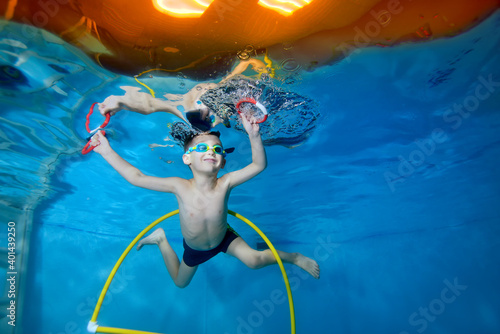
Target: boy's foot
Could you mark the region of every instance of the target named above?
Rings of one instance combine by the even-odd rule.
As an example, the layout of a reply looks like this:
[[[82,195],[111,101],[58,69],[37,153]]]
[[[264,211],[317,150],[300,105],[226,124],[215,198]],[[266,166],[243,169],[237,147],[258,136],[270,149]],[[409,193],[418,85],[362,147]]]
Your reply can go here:
[[[140,240],[137,246],[137,250],[139,250],[145,245],[158,245],[162,240],[166,240],[166,237],[163,229],[162,228],[158,228],[152,233],[148,236]]]
[[[320,275],[320,270],[319,266],[316,261],[303,255],[299,253],[298,252],[295,262],[296,265],[301,268],[307,272],[316,279],[319,279]]]

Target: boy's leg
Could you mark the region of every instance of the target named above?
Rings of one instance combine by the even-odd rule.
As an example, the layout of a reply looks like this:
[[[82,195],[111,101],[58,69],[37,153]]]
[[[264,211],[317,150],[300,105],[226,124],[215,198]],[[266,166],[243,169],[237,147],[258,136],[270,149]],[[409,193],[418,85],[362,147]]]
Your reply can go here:
[[[183,288],[189,285],[197,269],[197,266],[193,267],[188,266],[183,262],[179,262],[177,255],[168,242],[163,229],[159,228],[148,236],[140,240],[137,246],[137,250],[139,250],[145,245],[158,245],[164,260],[166,267],[176,286]]]
[[[259,251],[251,248],[240,236],[232,241],[227,250],[227,253],[237,258],[250,268],[253,269],[258,269],[272,264],[276,264],[277,262],[271,250],[267,249],[268,250]],[[309,273],[315,278],[319,278],[320,271],[318,264],[314,260],[299,253],[289,253],[278,250],[277,251],[283,263],[290,263],[298,266]]]

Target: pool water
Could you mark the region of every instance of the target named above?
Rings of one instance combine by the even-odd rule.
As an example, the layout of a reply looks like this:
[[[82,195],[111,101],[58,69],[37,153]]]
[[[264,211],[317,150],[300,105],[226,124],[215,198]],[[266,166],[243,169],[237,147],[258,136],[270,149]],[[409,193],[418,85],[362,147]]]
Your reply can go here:
[[[276,145],[266,147],[269,165],[263,173],[232,192],[229,207],[257,224],[279,250],[300,252],[317,260],[321,268],[321,279],[315,280],[294,267],[286,266],[294,299],[298,333],[412,333],[500,334],[500,266],[500,177],[497,170],[500,154],[500,12],[457,37],[388,48],[365,48],[337,63],[308,72],[297,70],[275,84],[313,99],[319,106],[320,120],[304,143],[293,148]],[[84,334],[99,294],[111,269],[129,242],[152,221],[178,207],[174,196],[135,188],[124,181],[98,154],[80,155],[86,139],[85,118],[91,103],[122,93],[121,85],[137,85],[133,79],[102,70],[78,50],[46,32],[35,30],[27,36],[20,25],[2,22],[0,34],[1,172],[2,185],[0,247],[7,248],[8,221],[16,223],[16,326],[9,325],[10,317],[0,318],[1,333]],[[166,333],[290,333],[290,317],[283,278],[277,265],[254,271],[226,255],[220,255],[200,267],[190,287],[181,290],[173,285],[156,247],[146,247],[139,252],[133,250],[123,264],[109,290],[98,319],[100,325]],[[124,111],[111,118],[108,134],[112,147],[134,165],[149,175],[190,177],[189,169],[181,161],[182,150],[166,140],[173,116],[165,114],[141,115]],[[242,132],[221,128],[223,144],[237,148],[228,158],[229,170],[240,168],[251,161],[248,140]],[[186,92],[197,83],[181,76],[145,79],[158,95]],[[161,223],[173,248],[180,254],[183,246],[177,217]],[[247,225],[231,217],[230,224],[255,248],[263,242]],[[7,314],[9,282],[2,278],[5,294],[2,312]],[[9,277],[9,269],[2,265],[0,277]],[[6,250],[0,263],[8,258]]]

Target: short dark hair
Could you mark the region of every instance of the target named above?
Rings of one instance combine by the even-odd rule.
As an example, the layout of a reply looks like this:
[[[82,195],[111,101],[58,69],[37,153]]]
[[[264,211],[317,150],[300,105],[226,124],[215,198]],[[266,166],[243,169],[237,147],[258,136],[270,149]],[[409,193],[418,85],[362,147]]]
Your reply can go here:
[[[178,121],[171,124],[170,129],[170,135],[174,141],[186,151],[190,146],[191,142],[198,136],[203,135],[213,135],[220,138],[220,131],[207,131],[203,132],[183,122]]]
[[[206,135],[212,135],[218,137],[220,140],[220,132],[218,131],[206,131],[208,132],[204,132],[194,133],[189,136],[187,136],[184,142],[183,149],[184,147],[184,151],[187,151],[191,146],[192,141],[197,137],[199,136]]]

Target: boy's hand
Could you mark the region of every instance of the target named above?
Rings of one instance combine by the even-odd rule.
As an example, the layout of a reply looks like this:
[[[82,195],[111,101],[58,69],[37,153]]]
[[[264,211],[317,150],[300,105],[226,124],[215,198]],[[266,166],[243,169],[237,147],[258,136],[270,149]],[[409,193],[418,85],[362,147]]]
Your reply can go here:
[[[101,103],[99,103],[99,111],[103,116],[110,112],[111,116],[115,114],[120,110],[124,109],[140,113],[146,115],[150,114],[152,112],[151,107],[151,101],[154,100],[149,93],[140,92],[141,88],[130,86],[123,86],[119,88],[124,89],[125,93],[123,96],[112,95],[108,97]]]
[[[122,96],[110,95],[112,96],[107,97],[103,102],[98,104],[100,113],[104,116],[108,113],[112,116],[118,112],[118,111],[122,110],[124,106],[121,102]]]
[[[108,141],[103,132],[99,130],[91,139],[91,143],[90,145],[95,147],[94,151],[102,155],[103,154],[111,150],[111,148]]]
[[[259,125],[253,118],[250,120],[249,120],[242,114],[240,114],[241,120],[242,118],[242,123],[245,129],[249,136],[250,137],[255,137],[260,135],[259,130],[260,130],[260,126]]]

